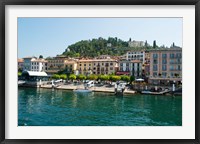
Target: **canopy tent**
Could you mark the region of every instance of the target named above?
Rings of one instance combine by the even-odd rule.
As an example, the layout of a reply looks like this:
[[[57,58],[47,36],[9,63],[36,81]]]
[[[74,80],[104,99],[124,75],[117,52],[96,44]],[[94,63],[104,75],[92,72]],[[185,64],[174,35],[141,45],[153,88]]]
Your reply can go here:
[[[144,81],[144,79],[138,78],[140,79],[136,79],[135,81]]]
[[[23,70],[22,75],[27,75],[28,74],[30,76],[42,76],[43,77],[48,76],[46,72],[42,72],[30,71],[24,71]]]

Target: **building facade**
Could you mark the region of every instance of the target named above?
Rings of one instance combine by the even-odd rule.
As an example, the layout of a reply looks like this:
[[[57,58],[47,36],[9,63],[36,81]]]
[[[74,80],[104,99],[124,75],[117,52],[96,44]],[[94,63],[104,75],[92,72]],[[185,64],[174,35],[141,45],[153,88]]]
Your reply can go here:
[[[145,43],[144,41],[138,41],[132,40],[134,41],[129,41],[128,44],[129,47],[142,47],[146,44]]]
[[[117,68],[118,68],[118,62],[116,60],[112,59],[81,59],[83,60],[79,60],[78,63],[77,70],[79,70],[79,73],[82,74],[86,75],[91,74],[110,74],[115,73]]]
[[[22,59],[18,59],[18,71],[23,71],[24,67],[24,60]]]
[[[130,60],[140,60],[142,63],[143,65],[145,62],[145,51],[143,50],[139,51],[128,51],[126,54],[126,60],[132,61]]]
[[[75,72],[77,69],[77,60],[69,59],[67,61],[66,59],[64,63],[65,67],[65,73],[70,73],[70,74]]]
[[[34,59],[32,60],[31,61],[31,71],[42,72],[47,71],[47,61],[43,59]]]
[[[31,63],[32,61],[38,59],[35,57],[24,57],[26,58],[22,58],[24,59],[23,70],[30,71],[31,71],[31,65],[32,67]]]
[[[136,78],[140,78],[142,74],[142,62],[139,60],[131,60],[133,61],[126,60],[122,60],[120,61],[119,62],[119,71],[115,74],[122,75],[127,75],[134,76]]]
[[[182,77],[182,48],[166,48],[162,50],[151,50],[150,53],[150,77],[156,77],[169,78]]]
[[[46,60],[48,61],[47,68],[47,73],[52,74],[57,73],[57,72],[65,69],[65,61],[68,59],[65,57],[54,57],[51,59]]]

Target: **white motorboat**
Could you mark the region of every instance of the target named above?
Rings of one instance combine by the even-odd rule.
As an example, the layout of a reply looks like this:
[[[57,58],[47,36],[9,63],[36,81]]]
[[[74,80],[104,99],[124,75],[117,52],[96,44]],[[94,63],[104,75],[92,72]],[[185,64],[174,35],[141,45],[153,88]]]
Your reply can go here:
[[[73,90],[74,92],[81,93],[85,93],[94,92],[92,90],[86,89],[77,89]]]

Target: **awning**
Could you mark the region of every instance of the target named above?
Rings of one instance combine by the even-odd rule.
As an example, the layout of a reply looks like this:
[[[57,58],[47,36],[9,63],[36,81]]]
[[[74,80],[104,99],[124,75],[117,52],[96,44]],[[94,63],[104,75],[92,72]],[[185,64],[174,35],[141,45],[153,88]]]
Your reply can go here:
[[[119,71],[115,73],[118,75],[129,75],[130,73],[131,72],[126,72],[120,71],[122,72]]]
[[[140,79],[136,79],[135,81],[144,81],[144,79],[138,78]]]
[[[22,75],[24,74],[28,74],[30,76],[48,76],[46,72],[42,72],[30,71],[24,71],[23,70]]]

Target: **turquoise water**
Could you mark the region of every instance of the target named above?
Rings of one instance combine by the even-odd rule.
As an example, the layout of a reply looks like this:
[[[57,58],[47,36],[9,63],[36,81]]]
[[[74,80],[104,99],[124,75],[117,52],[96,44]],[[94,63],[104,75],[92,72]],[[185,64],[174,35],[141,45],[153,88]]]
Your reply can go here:
[[[135,95],[126,95],[123,97],[117,97],[112,94],[104,93],[77,94],[72,91],[60,90],[43,89],[35,88],[19,88],[18,93],[18,125],[21,126],[182,126],[182,97],[180,96],[175,97],[169,96]]]

